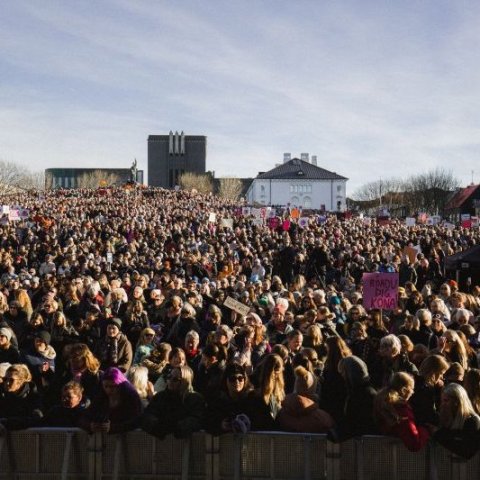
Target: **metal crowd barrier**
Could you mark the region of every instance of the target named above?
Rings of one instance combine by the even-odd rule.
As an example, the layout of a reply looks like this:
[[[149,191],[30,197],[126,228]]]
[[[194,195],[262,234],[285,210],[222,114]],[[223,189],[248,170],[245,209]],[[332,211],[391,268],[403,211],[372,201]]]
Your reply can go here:
[[[478,480],[480,476],[480,453],[467,462],[439,446],[431,444],[419,453],[409,452],[397,439],[377,436],[364,436],[338,445],[327,441],[325,435],[263,432],[215,437],[200,432],[187,439],[179,440],[169,436],[161,441],[141,431],[136,431],[121,435],[89,435],[81,430],[44,428],[13,432],[0,439],[0,480],[142,480],[146,479],[211,480],[314,480],[318,479],[347,480],[451,480]]]

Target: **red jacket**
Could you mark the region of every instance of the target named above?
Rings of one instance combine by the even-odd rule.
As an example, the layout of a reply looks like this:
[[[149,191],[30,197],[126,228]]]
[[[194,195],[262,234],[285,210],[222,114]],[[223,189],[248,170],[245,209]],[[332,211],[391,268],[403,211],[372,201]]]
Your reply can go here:
[[[408,450],[415,452],[420,450],[425,446],[429,439],[430,434],[428,430],[424,427],[416,424],[413,411],[411,407],[407,402],[403,404],[397,404],[395,407],[400,419],[399,423],[389,427],[382,425],[381,428],[383,434],[393,436],[400,438]]]

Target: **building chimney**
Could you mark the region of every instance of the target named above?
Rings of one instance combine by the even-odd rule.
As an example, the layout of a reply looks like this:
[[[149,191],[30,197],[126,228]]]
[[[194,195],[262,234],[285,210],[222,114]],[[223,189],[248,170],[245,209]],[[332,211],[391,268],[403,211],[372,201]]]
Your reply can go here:
[[[301,160],[307,162],[308,164],[309,160],[309,154],[307,153],[301,153]]]
[[[290,161],[291,159],[291,153],[284,153],[284,156],[283,163],[286,163]]]
[[[183,130],[180,135],[180,154],[183,155],[185,154],[185,136]]]
[[[317,157],[316,155],[312,155],[311,160],[312,165],[317,166],[318,166],[317,163]]]
[[[174,152],[174,146],[173,133],[171,130],[169,133],[169,154],[173,154]]]

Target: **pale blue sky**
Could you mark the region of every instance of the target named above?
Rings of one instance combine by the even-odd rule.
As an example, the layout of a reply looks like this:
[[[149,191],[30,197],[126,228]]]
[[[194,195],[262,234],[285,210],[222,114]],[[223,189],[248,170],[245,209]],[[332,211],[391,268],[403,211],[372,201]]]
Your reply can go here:
[[[405,176],[437,166],[448,168],[466,185],[474,169],[476,182],[480,182],[480,2],[458,1],[391,1],[251,0],[143,1],[127,0],[79,1],[2,1],[0,21],[0,158],[39,169],[63,166],[129,166],[135,156],[140,168],[147,169],[147,135],[167,134],[169,130],[208,136],[207,168],[221,175],[254,176],[282,161],[284,151],[299,156],[302,151],[318,156],[318,165],[349,177],[348,194],[367,181],[394,176]]]

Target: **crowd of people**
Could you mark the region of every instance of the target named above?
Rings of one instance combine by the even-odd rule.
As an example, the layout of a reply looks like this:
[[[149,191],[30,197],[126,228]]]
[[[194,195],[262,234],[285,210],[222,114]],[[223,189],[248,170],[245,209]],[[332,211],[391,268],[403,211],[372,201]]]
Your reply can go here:
[[[422,449],[430,438],[464,458],[473,456],[480,447],[480,286],[472,282],[464,292],[445,272],[445,258],[479,243],[480,230],[422,225],[408,227],[397,219],[384,226],[361,218],[310,215],[301,226],[289,217],[288,209],[270,211],[278,222],[260,222],[233,202],[194,193],[132,186],[126,188],[25,192],[0,198],[2,204],[28,212],[19,220],[10,220],[6,213],[0,221],[0,433],[37,426],[79,427],[91,432],[117,433],[140,428],[161,439],[169,433],[181,438],[201,429],[213,434],[267,430],[327,433],[330,440],[340,441],[363,434],[397,435],[412,452]],[[399,272],[398,307],[392,310],[366,310],[362,305],[362,275],[369,272]],[[416,248],[415,259],[405,253],[405,247]]]

